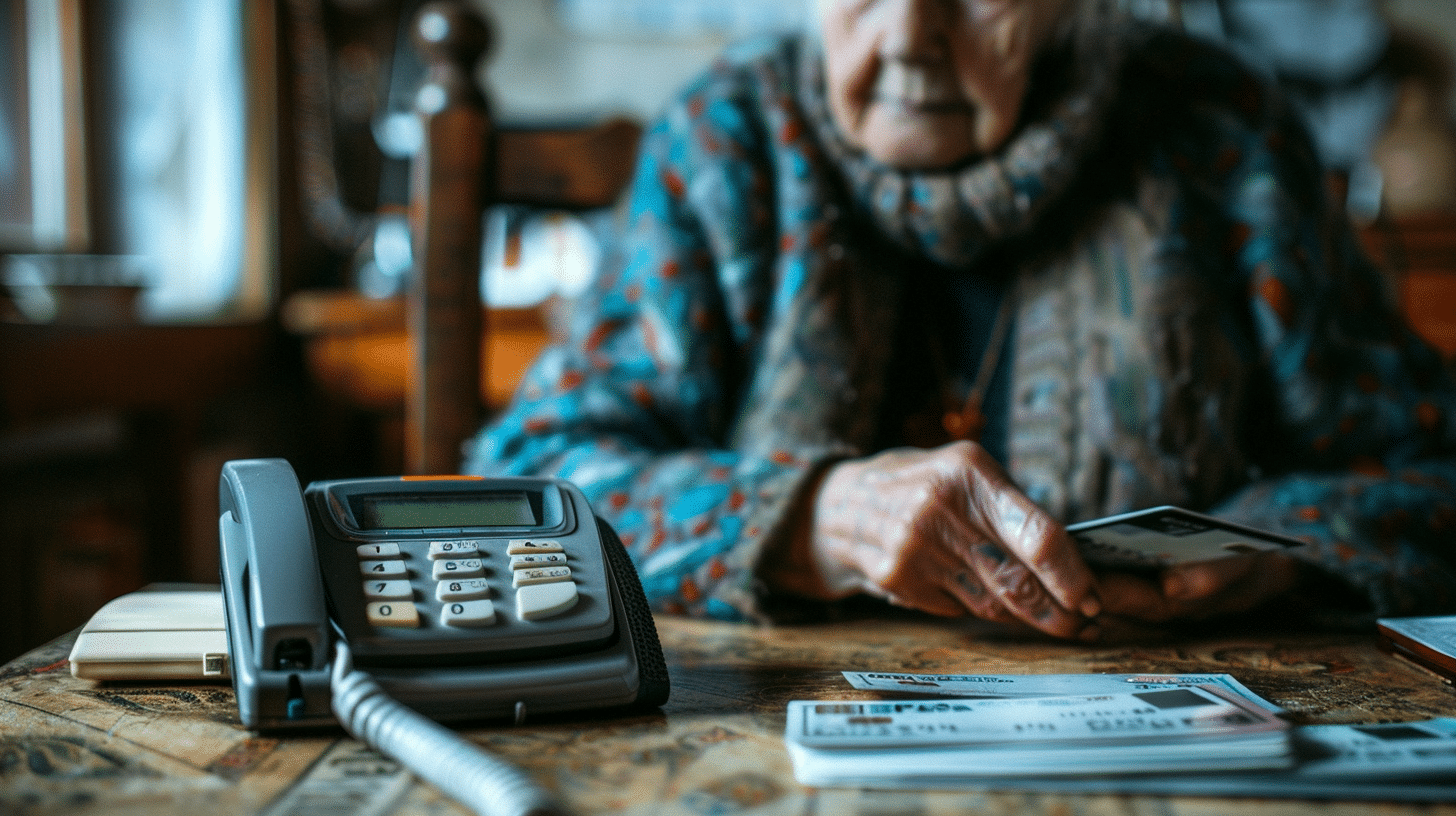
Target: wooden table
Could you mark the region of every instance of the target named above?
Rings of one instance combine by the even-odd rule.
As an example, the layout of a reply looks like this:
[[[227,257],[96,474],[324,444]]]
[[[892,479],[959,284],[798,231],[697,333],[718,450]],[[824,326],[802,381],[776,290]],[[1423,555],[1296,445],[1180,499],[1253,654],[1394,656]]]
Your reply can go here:
[[[1432,675],[1379,651],[1369,637],[1319,634],[1225,636],[1157,645],[1091,647],[1012,639],[963,623],[904,619],[768,629],[664,617],[658,621],[673,683],[672,697],[662,711],[638,716],[564,720],[469,731],[471,738],[526,768],[580,814],[925,814],[1230,814],[1456,814],[1456,802],[1430,805],[980,791],[882,792],[804,788],[794,782],[781,735],[789,699],[873,696],[851,691],[838,672],[843,669],[940,673],[1228,672],[1270,701],[1287,708],[1298,723],[1390,722],[1456,715],[1456,692]],[[237,726],[233,695],[228,685],[100,686],[71,678],[66,659],[72,638],[65,637],[0,667],[0,813],[131,814],[158,816],[174,814],[456,813],[455,805],[340,733],[282,739],[252,735]]]

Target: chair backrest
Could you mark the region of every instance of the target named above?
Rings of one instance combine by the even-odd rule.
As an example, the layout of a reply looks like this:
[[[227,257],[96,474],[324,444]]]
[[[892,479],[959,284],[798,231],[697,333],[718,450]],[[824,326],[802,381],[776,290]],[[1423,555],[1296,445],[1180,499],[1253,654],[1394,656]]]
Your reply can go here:
[[[414,35],[429,70],[415,101],[423,128],[423,142],[411,168],[410,214],[416,263],[407,297],[409,329],[415,345],[405,418],[405,468],[412,474],[450,473],[458,469],[464,441],[476,431],[483,417],[481,401],[481,334],[488,330],[479,294],[483,212],[494,204],[525,204],[556,208],[590,208],[611,205],[629,181],[642,128],[635,122],[617,118],[588,127],[513,129],[496,127],[487,99],[475,81],[474,68],[492,40],[489,26],[469,3],[438,1],[423,5],[415,20]]]

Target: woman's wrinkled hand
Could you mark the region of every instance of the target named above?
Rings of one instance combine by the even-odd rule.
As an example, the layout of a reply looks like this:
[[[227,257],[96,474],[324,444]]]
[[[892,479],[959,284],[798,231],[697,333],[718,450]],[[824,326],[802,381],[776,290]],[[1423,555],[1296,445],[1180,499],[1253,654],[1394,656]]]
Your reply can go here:
[[[991,621],[1025,624],[1060,638],[1096,639],[1099,628],[1088,622],[1102,610],[1094,578],[1062,526],[1022,493],[985,449],[971,442],[958,442],[933,449],[898,449],[836,465],[825,474],[812,505],[812,515],[797,546],[807,547],[822,597],[840,598],[862,591],[900,605],[943,616],[973,615]]]

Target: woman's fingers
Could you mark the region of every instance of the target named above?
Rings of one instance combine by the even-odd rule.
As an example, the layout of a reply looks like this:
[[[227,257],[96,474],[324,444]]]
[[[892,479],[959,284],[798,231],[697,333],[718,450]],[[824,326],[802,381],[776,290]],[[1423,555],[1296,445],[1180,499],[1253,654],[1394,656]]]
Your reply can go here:
[[[1034,586],[1045,591],[1055,605],[1088,618],[1096,617],[1102,609],[1096,591],[1096,579],[1079,554],[1071,538],[1060,524],[1022,492],[993,458],[978,446],[966,446],[959,452],[965,459],[967,514],[970,527],[982,529],[991,542],[1027,570]],[[1023,579],[1013,566],[1007,566],[1005,578],[1014,582]],[[1042,599],[1027,595],[1028,602],[1040,604]]]
[[[1101,612],[1101,605],[1096,592],[1096,579],[1079,554],[1072,540],[1063,527],[1021,493],[1009,486],[999,494],[1000,508],[988,517],[988,524],[993,527],[1002,545],[1032,572],[1041,586],[1064,608],[1076,611],[1091,619]]]
[[[931,450],[902,449],[842,463],[827,471],[816,496],[810,539],[815,573],[829,598],[861,592],[944,617],[970,614],[991,621],[1024,624],[1060,638],[1115,637],[1118,629],[1146,627],[1245,611],[1290,590],[1302,577],[1297,561],[1279,553],[1242,556],[1174,567],[1152,574],[1107,573],[1094,576],[1064,528],[1015,487],[1002,468],[980,446],[962,442]]]
[[[1053,598],[1030,568],[1000,545],[986,541],[967,548],[965,560],[987,595],[990,604],[1005,612],[1010,616],[1046,633],[1063,638],[1077,638],[1088,622],[1081,614],[1067,610]],[[995,619],[1004,621],[1004,616],[998,614]],[[983,618],[985,613],[973,609]]]
[[[955,606],[954,615],[971,615],[985,620],[1008,624],[1033,625],[1032,621],[1045,616],[1040,610],[1055,604],[1043,593],[1037,593],[1038,597],[1027,598],[1023,583],[1002,566],[1007,563],[1002,553],[979,553],[965,559],[953,552],[946,551],[944,560],[932,568],[928,574],[935,576],[944,594],[950,597]],[[1018,604],[1024,604],[1026,608],[1018,611],[1012,609]],[[986,545],[989,550],[996,549]]]
[[[855,574],[863,592],[939,615],[972,615],[990,620],[1022,622],[1059,637],[1079,637],[1086,625],[1085,611],[1098,612],[1092,576],[1062,528],[1017,489],[997,463],[978,445],[959,443],[932,450],[898,450],[836,466],[824,479],[814,520],[818,546],[844,574]]]
[[[1064,528],[1026,497],[981,446],[962,442],[931,450],[902,449],[836,465],[823,478],[815,503],[812,544],[822,583],[837,595],[854,589],[905,606],[944,616],[971,615],[988,620],[1021,623],[1062,638],[1090,637],[1089,620],[1101,612],[1096,582]]]

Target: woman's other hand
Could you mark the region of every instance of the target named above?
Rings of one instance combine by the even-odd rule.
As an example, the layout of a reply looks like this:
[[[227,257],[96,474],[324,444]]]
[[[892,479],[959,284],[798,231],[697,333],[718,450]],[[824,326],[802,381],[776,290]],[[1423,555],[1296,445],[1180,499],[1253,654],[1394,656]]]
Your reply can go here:
[[[825,474],[795,542],[795,555],[768,568],[769,579],[783,587],[822,598],[841,598],[860,592],[881,597],[894,604],[944,616],[974,615],[991,621],[1024,623],[1057,637],[1091,639],[1099,633],[1088,621],[1101,611],[1093,576],[1062,526],[1025,496],[981,445],[958,441],[932,450],[898,449],[835,465]]]
[[[1283,553],[1261,553],[1169,567],[1154,577],[1112,572],[1098,576],[1108,624],[1116,627],[1115,618],[1135,627],[1158,626],[1180,620],[1200,620],[1246,612],[1294,589],[1304,575],[1302,563]]]

